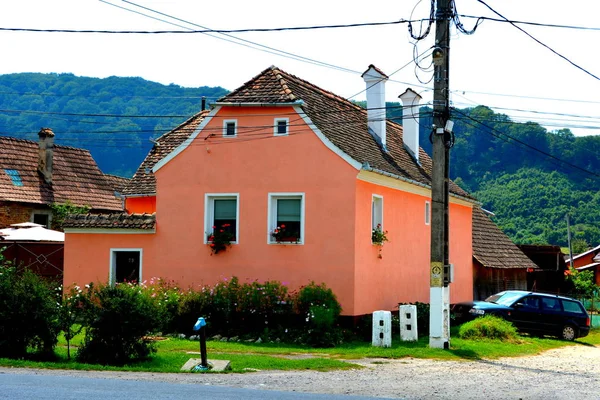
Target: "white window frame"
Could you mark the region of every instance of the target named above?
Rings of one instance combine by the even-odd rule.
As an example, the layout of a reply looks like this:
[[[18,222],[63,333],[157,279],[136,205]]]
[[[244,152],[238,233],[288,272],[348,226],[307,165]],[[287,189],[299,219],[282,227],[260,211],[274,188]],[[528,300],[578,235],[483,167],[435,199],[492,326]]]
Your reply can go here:
[[[372,232],[377,226],[379,223],[381,226],[381,230],[384,231],[384,222],[383,218],[384,212],[384,199],[382,195],[372,194],[371,209],[371,229],[370,233],[372,238]]]
[[[214,199],[236,199],[236,240],[231,242],[233,244],[238,244],[240,240],[240,206],[239,193],[206,193],[205,195],[204,224],[204,244],[209,244],[208,238],[208,234],[213,231],[214,221]]]
[[[267,244],[281,244],[271,237],[271,233],[277,226],[277,200],[282,199],[301,199],[300,237],[298,242],[285,242],[285,244],[303,245],[305,241],[305,192],[279,192],[275,193],[268,193],[267,232]]]
[[[46,226],[46,228],[51,229],[52,225],[52,211],[50,210],[33,210],[31,213],[30,220],[33,224],[35,215],[47,215],[48,217],[48,226]]]
[[[116,282],[116,253],[121,252],[139,252],[139,279],[138,284],[143,282],[143,274],[142,276],[143,268],[143,248],[110,248],[109,278],[109,285],[113,286]]]
[[[225,119],[227,120],[223,120],[223,131],[222,136],[225,137],[230,138],[237,137],[238,133],[238,124],[236,119]],[[227,125],[230,123],[234,123],[235,127],[234,128],[234,135],[228,135],[227,132]]]
[[[425,201],[425,225],[430,225],[431,223],[431,202],[429,201]]]
[[[289,134],[289,118],[275,118],[274,121],[274,136],[288,136]],[[286,124],[286,132],[282,134],[278,133],[278,126],[279,122],[285,122]]]

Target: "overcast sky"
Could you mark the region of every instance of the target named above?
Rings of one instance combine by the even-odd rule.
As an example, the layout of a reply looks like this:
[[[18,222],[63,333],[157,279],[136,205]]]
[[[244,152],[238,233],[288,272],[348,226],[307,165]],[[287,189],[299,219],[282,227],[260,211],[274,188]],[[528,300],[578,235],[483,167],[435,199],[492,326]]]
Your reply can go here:
[[[243,33],[226,36],[219,34],[129,34],[41,33],[0,31],[1,52],[0,74],[23,72],[52,72],[94,77],[121,76],[138,76],[151,81],[188,87],[219,86],[233,90],[272,64],[348,99],[363,100],[365,84],[359,75],[372,63],[392,77],[387,86],[387,101],[394,101],[409,86],[421,94],[427,104],[432,98],[431,72],[415,71],[412,45],[406,24],[384,26],[300,31]],[[533,120],[550,129],[570,128],[577,135],[600,134],[600,81],[589,74],[600,76],[597,45],[600,41],[600,30],[584,30],[518,25],[546,45],[580,67],[571,64],[509,24],[487,20],[483,22],[472,36],[467,36],[452,29],[450,82],[453,104],[460,108],[484,104],[519,121]],[[267,28],[378,22],[427,18],[430,1],[404,0],[377,1],[333,0],[274,1],[254,0],[203,1],[199,0],[132,0],[146,10],[121,0],[19,0],[2,2],[0,6],[0,28],[68,29],[73,30],[162,30]],[[599,28],[600,1],[594,0],[486,0],[489,5],[509,20]],[[455,0],[459,13],[471,16],[499,17],[476,0]],[[433,45],[434,26],[429,37],[418,44],[416,54],[423,55]],[[473,27],[475,19],[462,17],[466,29]],[[526,114],[515,110],[533,111]]]

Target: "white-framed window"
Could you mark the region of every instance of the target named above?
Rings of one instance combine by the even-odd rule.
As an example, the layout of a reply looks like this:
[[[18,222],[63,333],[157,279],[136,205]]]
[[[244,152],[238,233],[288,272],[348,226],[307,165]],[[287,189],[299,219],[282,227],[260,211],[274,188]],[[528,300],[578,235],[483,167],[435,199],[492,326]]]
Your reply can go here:
[[[425,201],[425,223],[426,225],[430,225],[431,221],[431,205],[430,201]]]
[[[304,193],[269,193],[268,198],[268,243],[290,243],[303,244],[305,237],[305,197]]]
[[[379,195],[373,194],[372,197],[372,210],[371,237],[373,237],[373,231],[377,229],[383,231],[383,197]]]
[[[226,137],[236,137],[237,135],[237,120],[224,120],[223,123],[223,136]]]
[[[276,118],[274,121],[274,135],[277,136],[281,136],[288,135],[289,133],[289,118]]]
[[[142,282],[142,259],[143,249],[139,248],[110,248],[109,283],[112,285],[123,282],[138,283]]]
[[[239,193],[211,193],[205,195],[205,219],[204,224],[205,228],[204,243],[209,243],[208,239],[215,229],[222,229],[231,232],[234,236],[232,243],[239,243]]]
[[[35,210],[31,212],[30,222],[34,223],[39,224],[49,229],[51,229],[52,217],[52,211],[50,210]]]

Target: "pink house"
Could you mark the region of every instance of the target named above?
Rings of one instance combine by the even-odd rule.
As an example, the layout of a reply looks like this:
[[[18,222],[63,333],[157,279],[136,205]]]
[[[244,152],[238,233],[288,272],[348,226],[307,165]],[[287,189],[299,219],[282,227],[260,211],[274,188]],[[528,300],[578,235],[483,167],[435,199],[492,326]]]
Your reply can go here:
[[[431,159],[418,145],[418,125],[412,115],[418,113],[418,95],[409,89],[401,97],[404,104],[404,126],[385,120],[385,74],[371,65],[364,74],[369,110],[272,66],[214,104],[212,110],[200,112],[158,140],[125,190],[127,214],[73,216],[66,224],[64,285],[136,279],[142,281],[155,276],[174,280],[184,287],[213,283],[233,275],[243,280],[279,280],[296,289],[312,281],[323,282],[336,293],[346,315],[362,315],[381,309],[392,310],[401,302],[429,302],[430,190]],[[455,267],[455,280],[451,287],[451,303],[473,299],[472,213],[475,200],[451,182],[450,227],[450,259]],[[234,236],[233,244],[222,252],[212,255],[209,238],[214,226],[220,228],[224,223]],[[372,229],[380,224],[390,240],[380,247],[372,243]],[[271,233],[284,224],[288,236],[279,242]]]

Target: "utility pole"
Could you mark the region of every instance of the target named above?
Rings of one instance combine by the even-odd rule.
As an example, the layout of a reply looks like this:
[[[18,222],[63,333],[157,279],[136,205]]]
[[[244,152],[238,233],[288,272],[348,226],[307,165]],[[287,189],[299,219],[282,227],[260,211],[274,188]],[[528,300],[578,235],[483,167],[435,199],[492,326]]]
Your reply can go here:
[[[451,145],[452,123],[449,119],[449,63],[450,21],[451,13],[450,0],[437,0],[435,47],[433,53],[434,72],[433,135],[432,197],[431,248],[430,271],[430,336],[429,347],[449,349],[450,326],[449,321],[449,286],[451,274],[449,260],[449,223],[448,219],[449,199],[449,149]]]

